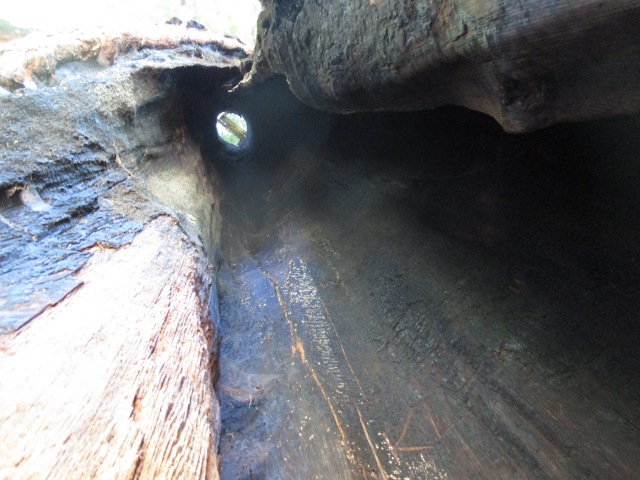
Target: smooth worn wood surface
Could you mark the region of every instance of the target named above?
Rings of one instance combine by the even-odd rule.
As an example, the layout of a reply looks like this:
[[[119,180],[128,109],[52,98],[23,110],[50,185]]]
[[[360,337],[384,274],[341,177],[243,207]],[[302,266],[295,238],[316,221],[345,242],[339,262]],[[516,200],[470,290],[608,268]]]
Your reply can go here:
[[[211,267],[203,248],[194,246],[172,218],[161,216],[147,224],[131,244],[118,249],[95,246],[92,259],[76,274],[81,285],[18,331],[0,336],[0,479],[56,478],[63,479],[98,478],[108,479],[153,478],[218,479],[217,445],[220,408],[213,387],[213,349],[216,341],[210,313]]]

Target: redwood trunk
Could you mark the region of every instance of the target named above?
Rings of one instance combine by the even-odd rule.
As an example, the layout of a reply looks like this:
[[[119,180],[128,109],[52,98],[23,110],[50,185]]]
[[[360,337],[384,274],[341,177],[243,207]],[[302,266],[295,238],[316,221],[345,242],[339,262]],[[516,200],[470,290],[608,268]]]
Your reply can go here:
[[[275,73],[285,75],[293,92],[305,103],[324,110],[343,113],[376,110],[419,110],[447,104],[462,105],[491,115],[508,131],[521,132],[568,120],[579,120],[640,111],[640,1],[582,1],[528,0],[518,2],[462,0],[336,0],[321,2],[305,0],[265,0],[260,22],[254,74],[257,79]]]

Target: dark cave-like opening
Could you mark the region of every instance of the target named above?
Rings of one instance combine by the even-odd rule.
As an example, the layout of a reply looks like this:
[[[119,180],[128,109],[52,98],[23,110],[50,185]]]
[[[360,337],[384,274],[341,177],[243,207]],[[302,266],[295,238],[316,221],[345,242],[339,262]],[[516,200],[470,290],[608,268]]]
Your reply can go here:
[[[242,96],[202,91],[186,100],[191,132],[222,179],[225,195],[221,291],[222,335],[220,395],[222,406],[222,475],[227,478],[327,475],[340,479],[377,471],[381,475],[446,475],[450,478],[564,477],[569,478],[625,478],[640,467],[630,451],[638,447],[639,360],[635,352],[640,333],[638,285],[640,281],[640,168],[637,162],[639,117],[629,117],[555,127],[525,135],[506,135],[491,118],[454,106],[426,112],[395,112],[331,116],[299,104],[281,80],[271,80]],[[214,118],[227,108],[246,117],[252,128],[251,145],[240,153],[224,150],[210,127]]]

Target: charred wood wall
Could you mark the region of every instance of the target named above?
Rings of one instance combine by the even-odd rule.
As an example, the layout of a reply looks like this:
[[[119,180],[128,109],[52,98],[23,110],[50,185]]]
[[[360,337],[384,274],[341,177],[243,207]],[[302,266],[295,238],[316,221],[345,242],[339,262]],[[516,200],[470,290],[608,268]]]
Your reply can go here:
[[[294,93],[305,103],[333,112],[350,112],[374,110],[418,110],[446,104],[462,105],[492,115],[507,131],[518,132],[531,130],[562,121],[595,118],[616,114],[636,112],[640,109],[639,44],[640,3],[636,0],[609,2],[591,0],[571,1],[478,2],[473,0],[419,1],[336,0],[331,2],[267,0],[260,18],[253,76],[256,80],[277,73],[285,75]]]

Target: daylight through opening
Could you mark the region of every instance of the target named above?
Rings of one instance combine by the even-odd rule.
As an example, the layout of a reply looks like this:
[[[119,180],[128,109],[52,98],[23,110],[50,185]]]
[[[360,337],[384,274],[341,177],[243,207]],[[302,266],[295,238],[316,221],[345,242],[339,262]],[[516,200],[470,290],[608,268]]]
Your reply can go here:
[[[246,141],[248,134],[248,126],[246,121],[242,115],[226,111],[221,113],[217,116],[216,129],[219,139],[228,144],[239,147]]]

